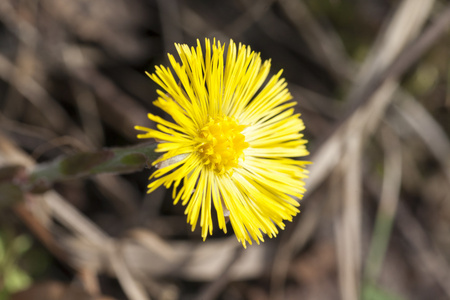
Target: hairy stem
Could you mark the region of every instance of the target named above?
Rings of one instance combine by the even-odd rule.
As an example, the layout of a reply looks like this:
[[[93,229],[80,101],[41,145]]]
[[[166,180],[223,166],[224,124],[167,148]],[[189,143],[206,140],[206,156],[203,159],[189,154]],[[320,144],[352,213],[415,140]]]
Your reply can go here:
[[[145,143],[130,147],[120,148],[109,148],[91,152],[82,152],[58,158],[50,162],[37,165],[34,169],[27,173],[23,167],[11,166],[0,168],[0,185],[3,189],[14,190],[15,195],[19,189],[23,192],[39,193],[50,189],[54,183],[66,180],[106,173],[115,173],[119,174],[135,172],[140,170],[146,167],[150,167],[152,162],[160,155],[155,153],[156,143]]]

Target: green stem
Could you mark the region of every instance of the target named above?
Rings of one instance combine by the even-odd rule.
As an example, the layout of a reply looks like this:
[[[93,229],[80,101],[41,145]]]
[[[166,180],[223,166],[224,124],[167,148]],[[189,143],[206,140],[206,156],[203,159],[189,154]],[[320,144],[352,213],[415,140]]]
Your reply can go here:
[[[145,167],[150,167],[152,162],[160,155],[154,152],[156,148],[156,143],[145,143],[136,145],[131,147],[102,149],[102,150],[91,152],[83,152],[58,158],[50,163],[44,163],[36,166],[36,168],[30,172],[29,176],[21,186],[23,191],[32,192],[41,192],[47,190],[56,182],[105,173],[129,173],[141,170]]]

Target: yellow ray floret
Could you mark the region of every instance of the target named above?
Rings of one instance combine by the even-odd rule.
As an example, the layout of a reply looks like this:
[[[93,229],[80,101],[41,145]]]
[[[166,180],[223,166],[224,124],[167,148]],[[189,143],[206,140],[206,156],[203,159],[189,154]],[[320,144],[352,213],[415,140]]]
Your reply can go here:
[[[238,240],[246,247],[247,243],[264,241],[264,235],[271,237],[277,236],[278,228],[285,229],[284,221],[290,221],[298,212],[298,203],[305,191],[303,180],[308,176],[305,167],[309,162],[298,160],[308,154],[302,132],[304,126],[299,114],[294,113],[292,97],[287,88],[287,84],[281,76],[282,71],[268,78],[270,71],[270,60],[262,61],[259,55],[243,44],[236,45],[231,39],[226,49],[224,44],[206,39],[204,52],[199,40],[196,47],[179,44],[175,45],[181,62],[168,54],[172,70],[163,66],[156,67],[155,73],[147,75],[163,89],[158,91],[159,98],[153,103],[171,116],[172,122],[151,114],[147,117],[156,123],[156,129],[136,126],[137,130],[144,131],[137,138],[155,138],[159,143],[156,151],[164,154],[153,163],[159,168],[150,176],[149,193],[162,185],[173,190],[174,205],[179,202],[186,207],[187,222],[194,228],[200,223],[203,239],[213,232],[213,222],[226,233],[226,217],[228,217]],[[211,210],[216,209],[217,221],[213,220]]]

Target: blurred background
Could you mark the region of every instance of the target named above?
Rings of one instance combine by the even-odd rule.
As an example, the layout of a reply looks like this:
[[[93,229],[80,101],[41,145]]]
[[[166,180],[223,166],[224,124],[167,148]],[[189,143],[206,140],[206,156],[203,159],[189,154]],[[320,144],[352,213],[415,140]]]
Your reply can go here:
[[[249,45],[265,59],[272,59],[272,73],[281,69],[306,125],[305,134],[313,163],[307,183],[308,192],[301,204],[302,212],[275,238],[244,250],[230,231],[227,235],[218,232],[202,243],[200,232],[190,232],[182,205],[172,206],[171,192],[161,189],[150,195],[145,194],[150,170],[124,175],[105,175],[59,183],[43,195],[28,195],[23,203],[11,205],[4,194],[0,198],[0,299],[131,299],[250,299],[450,299],[450,67],[449,2],[442,0],[241,0],[219,1],[193,0],[1,0],[0,5],[0,167],[19,163],[28,168],[66,154],[138,143],[133,125],[154,126],[146,117],[147,112],[161,113],[150,104],[156,97],[156,85],[143,73],[160,64],[168,65],[167,52],[175,54],[174,41],[194,45],[197,39],[214,38],[227,43],[231,39]]]

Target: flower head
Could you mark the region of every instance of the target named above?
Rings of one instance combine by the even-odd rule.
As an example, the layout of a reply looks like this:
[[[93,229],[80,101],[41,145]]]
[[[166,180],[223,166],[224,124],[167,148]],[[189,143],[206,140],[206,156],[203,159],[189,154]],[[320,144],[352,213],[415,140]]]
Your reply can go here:
[[[224,44],[206,39],[204,53],[198,40],[196,48],[179,44],[175,45],[181,60],[181,65],[170,53],[168,57],[174,72],[164,66],[156,67],[155,74],[147,74],[163,89],[158,91],[159,98],[153,103],[171,116],[172,120],[168,121],[152,114],[147,116],[157,124],[156,130],[140,126],[134,127],[144,132],[137,138],[153,138],[159,141],[156,151],[165,153],[153,163],[159,167],[150,177],[149,193],[162,185],[173,188],[174,205],[181,201],[193,230],[200,219],[203,240],[213,232],[212,207],[216,210],[218,227],[226,232],[225,216],[228,216],[238,240],[246,247],[246,242],[263,241],[263,233],[273,238],[278,232],[277,227],[283,229],[285,220],[291,220],[298,212],[298,202],[305,190],[303,181],[307,172],[303,167],[309,163],[296,159],[308,154],[301,131],[305,128],[299,114],[294,113],[292,97],[288,90],[285,80],[281,78],[281,71],[269,78],[270,61],[262,61],[259,54],[251,51],[250,47],[243,45],[237,46],[231,39],[226,52]]]

